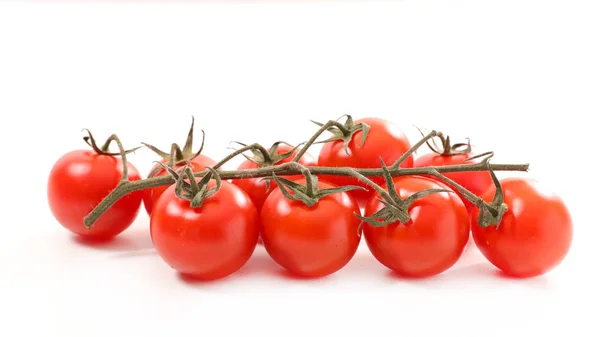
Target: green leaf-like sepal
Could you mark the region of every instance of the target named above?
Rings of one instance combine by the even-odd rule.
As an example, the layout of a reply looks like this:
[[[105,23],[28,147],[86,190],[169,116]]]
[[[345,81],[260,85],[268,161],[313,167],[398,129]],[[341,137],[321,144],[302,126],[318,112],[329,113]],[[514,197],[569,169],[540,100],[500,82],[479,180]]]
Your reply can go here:
[[[206,167],[209,171],[204,175],[200,181],[197,181],[191,168],[187,165],[176,171],[167,165],[159,162],[157,163],[166,169],[176,181],[175,184],[175,192],[176,196],[184,200],[190,201],[190,207],[195,208],[201,207],[204,201],[218,192],[221,187],[222,183],[221,177],[217,171],[211,167]],[[214,177],[216,184],[214,188],[208,188],[208,183]],[[184,179],[188,178],[189,182]]]
[[[350,155],[348,146],[354,134],[359,131],[362,131],[362,135],[360,144],[358,144],[358,148],[362,147],[366,140],[370,130],[370,126],[365,123],[361,123],[355,124],[352,117],[349,115],[345,115],[339,118],[347,117],[343,126],[332,126],[326,129],[333,135],[329,138],[321,141],[315,142],[315,144],[333,142],[333,141],[342,140],[344,148],[346,154]],[[310,120],[311,122],[321,127],[322,127],[326,124]]]
[[[364,187],[351,185],[331,188],[319,189],[318,186],[318,176],[312,176],[307,180],[306,185],[299,184],[288,179],[274,175],[270,178],[275,181],[285,197],[291,200],[299,201],[303,202],[306,206],[311,207],[315,205],[321,198],[338,193],[341,193],[357,189],[366,190]]]
[[[478,218],[478,223],[481,227],[485,228],[489,226],[494,226],[498,227],[501,221],[503,216],[508,209],[507,205],[504,202],[504,196],[501,185],[489,162],[489,157],[485,159],[489,169],[491,177],[496,189],[492,204],[486,204],[482,199],[477,205],[480,211]],[[482,156],[480,155],[476,157]]]

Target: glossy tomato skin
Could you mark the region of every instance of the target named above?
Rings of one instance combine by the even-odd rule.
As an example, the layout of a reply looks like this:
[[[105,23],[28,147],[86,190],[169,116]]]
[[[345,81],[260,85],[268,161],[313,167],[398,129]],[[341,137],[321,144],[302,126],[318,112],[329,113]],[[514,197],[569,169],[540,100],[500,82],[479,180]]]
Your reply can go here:
[[[232,183],[239,187],[247,193],[256,206],[259,213],[267,197],[273,190],[277,188],[277,184],[275,182],[271,182],[268,190],[267,190],[265,181],[261,178],[250,178],[248,179],[238,179],[232,180]],[[303,165],[308,166],[315,166],[317,163],[316,159],[306,152],[298,162]],[[260,168],[259,166],[250,160],[246,160],[237,168],[240,170]],[[278,154],[284,154],[294,149],[290,146],[285,144],[280,144],[277,150]],[[296,150],[293,155],[284,159],[275,165],[279,165],[291,162],[298,151]],[[287,176],[286,179],[291,179],[294,177]]]
[[[358,205],[348,193],[339,193],[322,198],[313,207],[307,207],[303,202],[288,200],[278,188],[269,195],[261,211],[261,236],[266,250],[275,262],[293,274],[300,277],[314,278],[326,276],[334,273],[344,267],[355,254],[361,240],[359,230],[360,220],[353,214],[361,212]],[[319,188],[326,188],[334,186],[323,182],[319,182]]]
[[[259,232],[257,211],[249,198],[241,189],[223,180],[220,190],[215,194],[204,201],[202,206],[198,208],[190,208],[190,202],[179,198],[175,195],[173,184],[159,198],[152,213],[150,224],[151,237],[155,248],[164,261],[177,271],[186,276],[202,280],[213,280],[225,277],[232,274],[238,270],[249,260],[255,249]],[[209,187],[214,187],[214,180],[210,180]]]
[[[493,183],[489,171],[475,171],[473,172],[457,172],[443,173],[446,177],[454,181],[477,196],[481,196]],[[436,153],[429,153],[417,158],[414,163],[414,167],[446,166],[455,165],[476,163],[474,160],[466,160],[473,155],[469,154],[460,154],[448,156],[440,155]],[[477,207],[463,197],[461,194],[457,193],[463,202],[470,215]],[[456,192],[457,189],[451,188]]]
[[[381,227],[375,227],[365,223],[363,229],[363,234],[368,247],[374,257],[383,265],[402,276],[409,277],[429,277],[443,272],[455,264],[462,254],[469,238],[469,219],[466,209],[457,195],[451,192],[441,192],[429,195],[415,201],[409,209],[411,220],[407,224],[394,223]],[[418,176],[407,176],[394,178],[396,189],[402,199],[425,189],[448,189],[448,187],[432,179]],[[365,207],[365,216],[370,216],[382,208],[382,205],[374,196]]]
[[[154,205],[162,194],[169,186],[159,186],[152,188],[144,190],[143,200],[146,211],[151,216]],[[206,166],[212,166],[216,164],[215,160],[201,154],[196,157],[190,161],[192,170],[195,172],[197,172],[205,170]],[[156,175],[152,177],[157,177],[166,175],[169,173],[163,168],[161,168]],[[176,170],[180,168],[186,164],[182,163],[183,164],[176,165],[174,169]],[[156,167],[159,167],[157,163],[151,170],[153,172]]]
[[[573,227],[571,216],[565,204],[556,194],[546,191],[540,183],[529,179],[517,178],[508,178],[500,181],[508,209],[498,226],[481,227],[476,221],[480,211],[475,209],[471,216],[471,228],[474,241],[481,252],[491,263],[508,275],[516,277],[532,277],[541,275],[555,268],[566,256],[572,243]],[[492,201],[496,188],[492,186],[484,194],[482,198],[487,201]]]
[[[107,239],[118,235],[131,225],[139,212],[142,196],[142,191],[133,192],[123,197],[107,210],[89,230],[85,227],[83,220],[93,209],[103,199],[119,184],[122,174],[122,160],[117,157],[99,154],[90,150],[75,150],[64,155],[54,164],[49,175],[47,190],[47,195],[50,208],[53,215],[62,226],[68,230],[83,237],[94,239]],[[133,164],[128,162],[128,178],[133,181],[142,179]]]
[[[388,166],[393,163],[410,149],[411,145],[408,139],[399,127],[388,121],[378,118],[364,118],[355,121],[355,124],[364,123],[370,125],[370,131],[364,144],[359,148],[362,137],[362,130],[354,133],[352,139],[348,144],[349,156],[344,149],[343,141],[335,141],[324,144],[319,154],[318,165],[328,167],[381,168],[380,156]],[[368,190],[354,190],[349,192],[362,208],[374,193],[372,188],[355,178],[342,176],[321,176],[321,178],[339,186],[348,185],[356,185],[364,187]],[[401,167],[413,167],[414,158],[412,154],[402,163]],[[380,177],[373,177],[372,180],[378,184],[383,184],[384,180]]]

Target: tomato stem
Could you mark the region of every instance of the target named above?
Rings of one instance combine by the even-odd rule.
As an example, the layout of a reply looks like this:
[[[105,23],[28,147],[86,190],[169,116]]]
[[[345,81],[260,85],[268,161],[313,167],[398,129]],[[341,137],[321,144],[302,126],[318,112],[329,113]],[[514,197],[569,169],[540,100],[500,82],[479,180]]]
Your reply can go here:
[[[423,138],[412,146],[410,149],[394,162],[391,166],[391,168],[397,168],[412,154],[419,148],[424,144],[428,142],[431,138],[436,137],[440,137],[442,133],[434,130],[429,133],[430,134],[424,135],[423,134]]]

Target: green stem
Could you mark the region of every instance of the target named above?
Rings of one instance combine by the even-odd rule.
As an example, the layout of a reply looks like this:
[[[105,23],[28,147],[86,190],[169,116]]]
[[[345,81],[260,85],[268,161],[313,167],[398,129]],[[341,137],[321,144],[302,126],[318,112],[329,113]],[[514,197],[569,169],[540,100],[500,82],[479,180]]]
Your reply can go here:
[[[270,155],[266,149],[262,146],[260,144],[254,143],[255,144],[247,145],[235,151],[230,154],[213,166],[213,169],[217,170],[218,169],[225,164],[237,156],[247,151],[255,149],[260,151],[263,156],[263,158],[267,159],[270,158]]]
[[[391,168],[397,168],[412,154],[425,143],[434,137],[438,137],[442,134],[441,133],[434,130],[435,131],[432,131],[428,134],[424,136],[421,140],[414,144],[410,149],[394,162],[391,166]]]
[[[313,135],[304,145],[301,149],[296,155],[291,162],[298,162],[300,159],[314,143],[322,133],[326,131],[330,128],[334,126],[338,128],[345,136],[348,135],[349,131],[345,126],[340,123],[336,121],[331,120],[326,123],[318,130]]]
[[[175,180],[169,175],[140,180],[124,182],[116,188],[93,209],[83,221],[89,229],[107,209],[124,196],[134,191],[173,184]],[[292,162],[276,166],[272,166],[254,169],[224,171],[220,171],[219,175],[222,180],[270,177],[274,174],[281,176],[290,176],[302,174],[297,163]],[[419,168],[394,168],[389,170],[392,176],[421,175],[435,175],[434,171],[440,173],[478,171],[489,171],[488,166],[484,163],[479,163]],[[346,167],[326,167],[310,166],[305,168],[313,175],[326,175],[353,176],[368,184],[367,180],[363,180],[364,177],[383,176],[382,168],[358,169]],[[492,170],[499,171],[525,171],[529,170],[529,164],[490,164]],[[203,177],[207,172],[194,172],[194,177]]]

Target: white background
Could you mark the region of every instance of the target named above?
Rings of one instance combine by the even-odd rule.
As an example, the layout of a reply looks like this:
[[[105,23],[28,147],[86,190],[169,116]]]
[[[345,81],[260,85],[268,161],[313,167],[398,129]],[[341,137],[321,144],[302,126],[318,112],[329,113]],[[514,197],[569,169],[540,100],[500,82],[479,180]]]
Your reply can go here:
[[[427,0],[391,1],[304,1],[174,2],[142,1],[33,4],[12,2],[0,3],[0,135],[3,146],[0,249],[0,336],[222,336],[342,336],[352,332],[365,336],[542,336],[551,333],[598,336],[595,308],[598,302],[598,278],[591,274],[598,267],[598,139],[592,118],[600,109],[600,6],[598,1],[466,0],[440,1]],[[321,280],[301,281],[285,278],[260,247],[240,273],[219,282],[192,284],[183,281],[153,252],[145,211],[121,238],[104,247],[89,247],[75,240],[53,220],[46,203],[46,177],[54,161],[65,152],[83,147],[81,128],[88,127],[101,139],[117,132],[129,148],[145,141],[166,149],[172,141],[183,142],[192,114],[207,133],[205,153],[217,159],[226,155],[229,140],[269,144],[280,139],[295,143],[305,140],[315,129],[308,119],[327,120],[348,113],[358,117],[378,115],[396,122],[414,142],[419,137],[414,126],[441,130],[460,140],[470,136],[478,151],[496,151],[494,162],[532,163],[529,174],[565,197],[576,227],[572,251],[561,266],[543,277],[521,281],[501,278],[472,245],[455,267],[438,277],[417,281],[394,278],[362,248],[351,263],[339,273]],[[144,149],[129,158],[145,174],[156,157]]]

